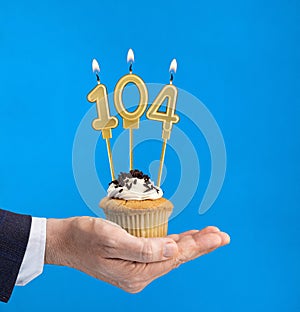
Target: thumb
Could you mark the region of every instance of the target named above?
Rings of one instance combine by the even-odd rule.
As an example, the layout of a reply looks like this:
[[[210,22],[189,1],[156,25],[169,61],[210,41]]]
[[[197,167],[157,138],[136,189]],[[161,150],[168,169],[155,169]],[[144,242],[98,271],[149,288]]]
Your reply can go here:
[[[111,255],[111,258],[116,258],[138,262],[147,263],[168,260],[178,254],[178,249],[177,245],[173,239],[169,238],[138,238],[128,234],[126,235],[122,235],[122,237],[118,242],[118,247],[114,249],[113,255]]]

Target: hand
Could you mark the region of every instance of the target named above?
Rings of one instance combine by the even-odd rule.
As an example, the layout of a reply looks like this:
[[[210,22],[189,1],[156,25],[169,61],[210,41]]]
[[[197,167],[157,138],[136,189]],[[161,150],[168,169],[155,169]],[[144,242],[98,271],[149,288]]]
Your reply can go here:
[[[67,266],[80,270],[98,279],[105,281],[131,293],[139,292],[155,279],[167,273],[181,264],[201,256],[229,243],[230,239],[228,235],[217,228],[210,226],[200,231],[193,230],[180,234],[169,235],[165,238],[137,238],[129,234],[116,224],[103,219],[87,217],[77,217],[68,219],[47,219],[47,235],[45,259],[45,263]]]

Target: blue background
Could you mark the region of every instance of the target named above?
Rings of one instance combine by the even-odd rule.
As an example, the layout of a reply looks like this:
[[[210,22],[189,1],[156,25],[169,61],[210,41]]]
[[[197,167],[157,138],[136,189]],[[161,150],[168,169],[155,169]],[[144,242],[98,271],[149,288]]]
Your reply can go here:
[[[214,115],[224,135],[228,158],[227,175],[221,194],[211,210],[203,216],[197,214],[198,206],[192,204],[170,223],[170,233],[214,224],[231,234],[232,242],[229,246],[185,265],[154,282],[140,294],[132,295],[69,268],[46,267],[43,275],[25,287],[16,288],[9,304],[0,306],[0,311],[116,311],[120,310],[147,311],[300,311],[299,267],[300,218],[299,203],[299,101],[300,43],[299,2],[295,0],[211,1],[152,1],[148,3],[139,1],[1,1],[0,5],[0,147],[0,204],[2,208],[33,215],[59,218],[77,215],[93,215],[80,198],[72,175],[72,143],[79,122],[90,106],[84,97],[95,84],[95,79],[91,72],[91,58],[98,58],[102,66],[102,78],[111,93],[116,82],[127,70],[125,59],[128,48],[132,47],[136,54],[135,71],[141,74],[145,81],[165,83],[169,77],[167,71],[171,58],[176,57],[179,64],[175,85],[192,93],[203,101]]]

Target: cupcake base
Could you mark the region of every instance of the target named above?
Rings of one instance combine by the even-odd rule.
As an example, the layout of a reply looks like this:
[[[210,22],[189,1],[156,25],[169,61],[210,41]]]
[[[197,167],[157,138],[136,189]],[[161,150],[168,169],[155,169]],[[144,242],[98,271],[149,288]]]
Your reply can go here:
[[[101,200],[99,205],[104,211],[107,219],[118,224],[129,233],[137,237],[163,237],[167,235],[168,224],[168,220],[173,208],[173,204],[165,198],[161,198],[154,200],[131,200],[115,199],[106,197]]]

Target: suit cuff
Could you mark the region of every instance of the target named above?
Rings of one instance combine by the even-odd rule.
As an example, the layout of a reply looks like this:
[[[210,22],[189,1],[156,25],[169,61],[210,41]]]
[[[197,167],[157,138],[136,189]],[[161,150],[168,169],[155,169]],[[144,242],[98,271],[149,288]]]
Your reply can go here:
[[[30,216],[17,214],[0,209],[0,301],[7,302],[9,299],[13,290],[17,276],[23,260],[27,245],[30,232],[32,218]]]
[[[23,286],[25,285],[37,277],[43,272],[44,262],[45,249],[46,239],[46,218],[34,218],[33,216],[32,221],[31,228],[28,243],[15,285],[19,286]]]

